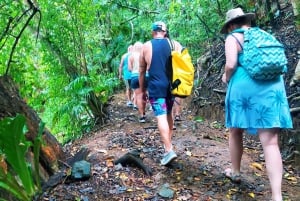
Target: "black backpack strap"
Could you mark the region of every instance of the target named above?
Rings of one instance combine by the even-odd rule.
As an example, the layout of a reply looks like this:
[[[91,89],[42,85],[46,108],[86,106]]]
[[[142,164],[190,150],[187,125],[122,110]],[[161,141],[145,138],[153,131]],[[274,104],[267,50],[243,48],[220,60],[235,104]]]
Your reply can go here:
[[[240,42],[237,38],[237,37],[232,34],[235,33],[240,33],[244,34],[245,31],[247,31],[243,28],[238,28],[229,33],[229,35],[233,36],[236,40],[240,46],[243,51],[243,47]]]
[[[243,51],[243,47],[239,40],[238,40],[236,36],[232,35],[234,34],[232,33],[229,34],[234,37],[240,46]]]

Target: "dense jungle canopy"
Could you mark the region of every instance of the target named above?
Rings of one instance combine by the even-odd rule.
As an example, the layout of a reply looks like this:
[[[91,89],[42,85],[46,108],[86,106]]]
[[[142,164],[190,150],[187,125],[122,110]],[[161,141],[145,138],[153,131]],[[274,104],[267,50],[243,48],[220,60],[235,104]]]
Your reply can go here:
[[[223,41],[223,37],[219,32],[227,9],[232,7],[241,6],[248,12],[256,12],[258,4],[254,1],[206,1],[202,0],[194,1],[99,1],[95,0],[65,1],[41,1],[3,0],[1,4],[0,14],[2,19],[1,24],[1,61],[0,71],[1,75],[10,75],[18,85],[22,96],[26,101],[39,115],[54,135],[63,143],[70,140],[74,137],[90,130],[95,124],[104,122],[107,116],[104,105],[108,103],[110,95],[123,84],[117,79],[118,67],[121,56],[127,51],[127,47],[137,41],[145,42],[151,38],[151,25],[154,21],[161,20],[167,22],[171,37],[179,41],[189,49],[194,63],[210,48],[214,41]],[[271,13],[260,13],[260,22],[270,21]],[[267,9],[271,9],[271,4],[261,3]]]
[[[102,123],[106,117],[104,106],[116,89],[120,88],[121,83],[117,78],[117,69],[122,55],[127,51],[127,47],[137,41],[143,42],[151,38],[151,25],[154,21],[162,20],[167,22],[171,36],[189,48],[194,62],[203,53],[210,42],[219,38],[219,31],[226,9],[239,3],[228,1],[142,1],[92,1],[88,0],[74,1],[28,1],[6,0],[1,2],[1,14],[2,18],[1,25],[1,75],[9,75],[18,83],[22,96],[31,107],[36,111],[51,130],[61,142],[65,142],[89,130],[96,123]],[[246,7],[254,9],[254,2],[241,0],[240,4]]]
[[[108,106],[113,95],[124,88],[123,84],[118,78],[118,69],[121,57],[127,51],[127,47],[137,41],[145,42],[151,38],[151,26],[154,21],[160,20],[166,22],[171,36],[189,49],[196,71],[195,88],[193,107],[201,108],[203,101],[210,102],[207,90],[214,88],[205,87],[204,80],[210,83],[216,83],[221,82],[219,76],[224,64],[224,56],[222,46],[224,42],[224,36],[220,34],[220,29],[224,21],[226,10],[235,7],[241,7],[247,12],[255,12],[258,18],[257,24],[272,29],[272,24],[278,18],[289,18],[281,13],[281,8],[293,5],[294,12],[299,13],[299,6],[295,1],[211,0],[196,0],[192,1],[170,0],[132,0],[128,1],[114,0],[2,0],[0,4],[0,49],[1,53],[0,60],[0,118],[11,117],[16,117],[16,125],[22,125],[26,123],[28,131],[26,137],[31,140],[32,144],[26,144],[26,149],[30,147],[33,154],[28,156],[23,149],[20,156],[35,160],[39,157],[37,153],[41,146],[41,155],[43,167],[46,173],[37,172],[45,180],[58,169],[56,159],[65,158],[61,146],[104,124],[109,118]],[[292,34],[295,44],[291,45],[290,69],[291,73],[286,81],[288,86],[294,75],[294,71],[299,60],[299,14],[292,18],[297,32]],[[4,158],[10,158],[0,150],[0,167],[7,167]],[[299,89],[295,87],[289,90],[289,94],[299,98]],[[35,187],[28,187],[27,194],[31,195],[36,192]],[[1,143],[4,144],[11,139],[1,136]],[[5,189],[10,187],[0,181],[1,185]],[[225,94],[223,90],[217,90],[217,94]],[[6,119],[5,125],[14,124]],[[20,198],[27,199],[25,192]],[[202,87],[206,89],[200,97]],[[295,105],[297,116],[299,105]],[[4,127],[9,130],[16,127]],[[18,126],[17,132],[23,132]],[[16,114],[23,114],[25,119]],[[34,186],[31,182],[26,186]],[[203,64],[208,65],[205,70]],[[20,178],[27,178],[25,174]],[[212,75],[211,79],[206,78]]]

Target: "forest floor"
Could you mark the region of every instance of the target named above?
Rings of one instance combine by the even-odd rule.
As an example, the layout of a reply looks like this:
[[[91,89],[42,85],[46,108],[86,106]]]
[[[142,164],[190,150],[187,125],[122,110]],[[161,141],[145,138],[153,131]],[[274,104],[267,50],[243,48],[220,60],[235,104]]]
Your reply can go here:
[[[64,146],[69,153],[75,153],[83,147],[88,148],[90,152],[87,159],[91,163],[92,175],[88,180],[60,184],[44,194],[43,200],[80,200],[84,201],[99,200],[126,200],[130,201],[145,200],[151,201],[168,200],[185,201],[189,200],[210,201],[222,201],[231,200],[235,201],[270,200],[271,196],[269,184],[266,174],[262,149],[256,136],[245,135],[244,153],[242,161],[242,184],[234,184],[223,175],[223,171],[230,166],[228,147],[228,133],[221,122],[210,122],[194,115],[188,108],[188,100],[183,108],[182,119],[175,127],[173,142],[178,157],[169,167],[161,166],[159,162],[163,153],[163,149],[153,112],[147,110],[147,123],[138,123],[138,112],[126,106],[124,94],[116,94],[110,106],[110,123],[96,131],[84,136],[71,144]],[[295,201],[300,200],[300,176],[299,171],[295,170],[292,165],[284,163],[283,189],[284,201]],[[147,175],[142,169],[131,165],[125,167],[113,163],[116,160],[132,150],[138,150],[143,163],[152,170],[152,176]]]

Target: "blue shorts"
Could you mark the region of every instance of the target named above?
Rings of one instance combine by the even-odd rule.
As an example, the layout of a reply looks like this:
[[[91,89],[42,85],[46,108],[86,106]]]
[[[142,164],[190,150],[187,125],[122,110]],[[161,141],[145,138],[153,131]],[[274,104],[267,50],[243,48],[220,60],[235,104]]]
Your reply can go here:
[[[174,103],[174,97],[168,97],[166,98],[149,98],[149,101],[151,105],[155,116],[158,116],[166,114],[171,114],[173,105]]]
[[[139,87],[139,78],[137,77],[132,77],[131,80],[131,88],[134,89],[138,89]]]
[[[124,82],[126,89],[131,89],[131,79],[124,79]]]
[[[130,85],[132,89],[138,89],[139,87],[139,78],[137,77],[132,77],[131,80],[131,85]],[[147,83],[148,79],[146,76],[145,84],[145,88],[147,88]]]

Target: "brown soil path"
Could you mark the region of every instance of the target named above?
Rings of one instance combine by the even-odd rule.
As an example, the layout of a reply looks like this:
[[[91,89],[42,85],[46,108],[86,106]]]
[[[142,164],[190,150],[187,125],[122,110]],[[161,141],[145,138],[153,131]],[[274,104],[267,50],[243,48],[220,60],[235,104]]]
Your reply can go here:
[[[234,184],[223,176],[222,171],[230,165],[227,141],[228,134],[220,122],[195,122],[192,110],[188,111],[187,107],[184,108],[181,122],[177,124],[173,143],[178,156],[174,167],[165,167],[158,165],[163,151],[155,121],[151,111],[147,111],[147,123],[143,124],[138,123],[137,112],[125,106],[125,100],[122,94],[117,94],[114,99],[110,109],[111,119],[109,124],[95,132],[90,133],[66,148],[71,152],[76,152],[83,146],[88,147],[90,154],[88,159],[92,164],[93,175],[89,180],[67,184],[61,184],[56,187],[45,196],[48,200],[121,200],[147,200],[151,201],[166,200],[172,200],[227,201],[231,200],[238,201],[270,200],[270,193],[269,186],[265,171],[262,150],[255,136],[248,136],[245,140],[245,150],[242,167],[243,179],[240,185]],[[285,201],[295,201],[300,200],[300,178],[295,173],[292,167],[286,164],[283,185],[283,190]],[[140,155],[146,165],[151,168],[153,176],[146,176],[143,171],[137,167],[114,165],[112,162],[131,150],[140,150]],[[173,196],[169,198],[164,198],[158,194],[164,185],[168,185],[167,190],[171,190]]]

